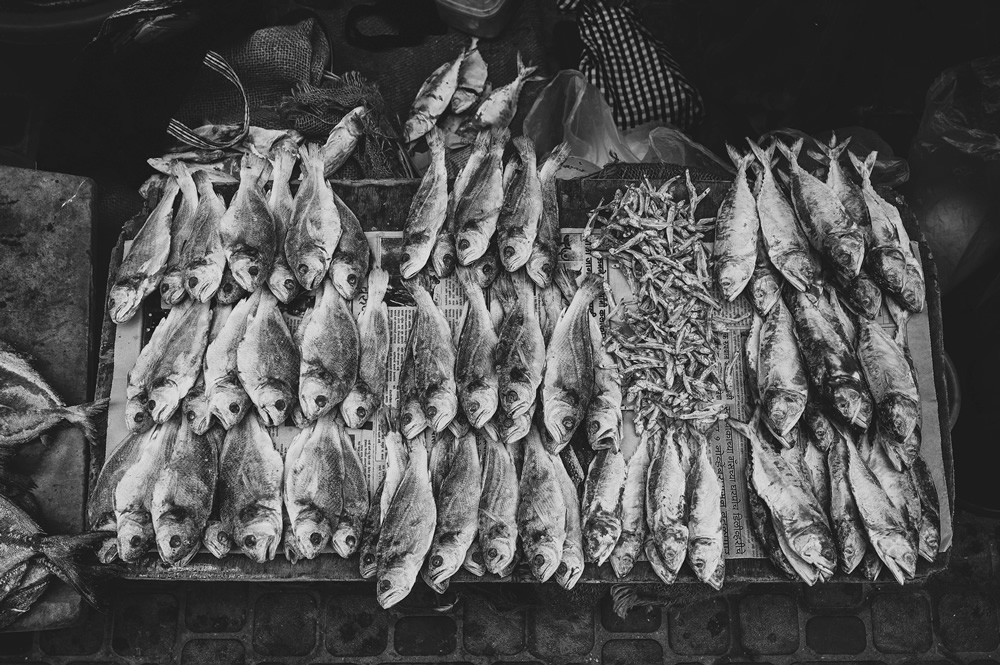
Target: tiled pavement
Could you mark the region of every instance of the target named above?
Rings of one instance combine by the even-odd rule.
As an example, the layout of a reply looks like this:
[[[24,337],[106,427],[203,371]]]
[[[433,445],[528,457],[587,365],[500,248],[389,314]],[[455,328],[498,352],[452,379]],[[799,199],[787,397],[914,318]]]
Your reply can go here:
[[[608,590],[588,587],[568,595],[554,586],[457,585],[446,609],[423,585],[402,606],[388,613],[377,608],[371,583],[323,584],[120,583],[113,607],[105,616],[89,610],[78,626],[46,632],[0,635],[0,662],[77,663],[323,663],[524,663],[533,662],[618,664],[720,662],[809,663],[823,661],[858,663],[967,663],[1000,662],[998,523],[959,512],[951,569],[918,586],[837,584],[810,588],[793,584],[752,584],[720,594],[698,591],[694,597],[677,598],[679,589],[644,587],[640,597],[673,601],[673,606],[636,606],[623,621],[615,615]]]

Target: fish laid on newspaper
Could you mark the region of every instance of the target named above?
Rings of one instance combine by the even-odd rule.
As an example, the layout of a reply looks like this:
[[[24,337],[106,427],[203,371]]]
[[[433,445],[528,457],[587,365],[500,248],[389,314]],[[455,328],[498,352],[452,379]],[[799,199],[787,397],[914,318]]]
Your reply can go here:
[[[505,315],[499,331],[496,352],[496,364],[499,381],[500,412],[512,418],[525,415],[535,402],[545,365],[545,347],[534,302],[533,286],[523,272],[506,274],[495,284],[493,293],[502,303]]]
[[[473,153],[459,177],[462,181],[461,186],[456,181],[455,220],[455,238],[457,257],[460,265],[467,266],[479,259],[485,254],[495,233],[504,199],[502,179],[502,163],[503,153],[511,134],[506,128],[480,132],[476,139]]]
[[[411,326],[401,365],[398,380],[398,414],[397,418],[404,437],[408,440],[415,438],[425,430],[428,425],[427,418],[423,411],[421,404],[422,387],[417,383],[416,369],[414,356],[415,324]]]
[[[360,574],[365,579],[374,577],[378,567],[377,548],[386,514],[406,469],[408,458],[407,447],[394,419],[387,410],[382,410],[379,414],[381,431],[386,432],[383,441],[386,465],[383,480],[373,496],[366,518],[359,551]]]
[[[257,307],[248,320],[242,340],[238,345],[236,355],[238,377],[265,424],[270,427],[277,427],[283,423],[298,400],[298,385],[300,369],[299,352],[277,305],[277,300],[269,290],[261,290]]]
[[[529,277],[542,289],[552,284],[559,257],[558,253],[562,242],[559,220],[559,210],[556,180],[556,174],[568,158],[570,151],[569,143],[563,142],[554,148],[539,169],[539,179],[542,196],[542,209],[537,232],[526,267]]]
[[[517,524],[524,552],[536,581],[544,582],[554,575],[560,563],[566,535],[566,506],[555,465],[562,464],[561,459],[545,450],[537,426],[532,425],[524,441],[524,460],[519,485],[519,500],[517,512]]]
[[[243,553],[259,564],[274,559],[283,532],[282,511],[282,499],[283,461],[263,423],[256,413],[250,413],[226,433],[219,462],[218,492],[222,529],[229,541],[242,548]]]
[[[359,428],[371,418],[382,407],[387,381],[387,369],[390,337],[387,305],[384,300],[388,285],[388,273],[377,266],[368,274],[367,299],[364,310],[358,318],[357,325],[360,341],[360,349],[356,383],[340,405],[340,412],[348,427]]]
[[[89,441],[96,441],[95,419],[107,408],[108,398],[69,407],[34,367],[29,357],[18,352],[0,339],[0,448],[19,446],[35,439],[62,422],[78,427]]]
[[[881,325],[862,317],[858,319],[857,354],[868,385],[875,402],[875,410],[880,425],[886,433],[898,442],[904,442],[912,435],[920,420],[920,399],[912,368],[903,351]]]
[[[293,139],[286,138],[278,140],[271,149],[272,183],[268,203],[275,223],[276,241],[276,251],[274,265],[268,279],[268,286],[279,301],[286,304],[291,302],[300,292],[300,286],[288,262],[285,246],[288,231],[291,225],[294,201],[289,184],[293,170],[298,159],[298,146]]]
[[[323,416],[299,431],[285,455],[283,489],[283,503],[291,523],[293,543],[285,543],[298,558],[313,559],[330,542],[335,524],[331,524],[331,519],[339,521],[343,503],[340,482],[344,474],[342,450],[334,438],[338,436],[332,416]]]
[[[455,360],[456,352],[450,327],[443,313],[433,300],[422,279],[405,283],[416,304],[417,310],[412,334],[413,376],[420,391],[419,404],[433,431],[437,433],[445,429],[457,415],[459,406],[455,370]]]
[[[220,422],[224,429],[228,430],[246,415],[251,400],[239,379],[237,361],[237,350],[245,334],[247,323],[260,301],[259,290],[254,296],[240,301],[233,307],[217,306],[214,315],[213,328],[221,321],[218,332],[208,345],[206,349],[203,366],[205,381],[205,395],[208,400],[210,413]]]
[[[829,476],[830,501],[829,510],[832,528],[836,543],[841,570],[847,573],[853,572],[863,560],[868,547],[866,533],[850,483],[848,472],[849,457],[848,444],[846,438],[837,433],[827,456]]]
[[[760,316],[764,318],[781,296],[781,286],[782,282],[780,274],[773,265],[761,240],[758,247],[755,267],[749,283],[747,292],[752,305]]]
[[[670,584],[674,582],[687,554],[689,535],[687,523],[688,502],[687,497],[687,479],[688,471],[685,467],[680,446],[683,435],[679,432],[676,425],[670,424],[664,432],[654,432],[651,436],[654,443],[647,476],[645,503],[647,524],[651,535],[645,544],[645,553],[655,572],[665,584]]]
[[[353,300],[357,294],[368,271],[371,258],[371,250],[360,222],[357,217],[340,197],[334,194],[334,198],[341,222],[342,233],[329,270],[331,281],[344,299]]]
[[[447,187],[447,175],[444,140],[440,132],[435,128],[426,135],[431,154],[431,162],[411,203],[403,231],[403,237],[399,268],[401,276],[405,279],[413,278],[427,264],[439,233],[446,220],[449,202]]]
[[[340,215],[331,186],[325,177],[322,153],[320,147],[310,144],[300,149],[302,180],[296,195],[285,242],[286,259],[301,286],[306,290],[314,290],[328,273],[333,257],[341,238],[342,230]]]
[[[108,308],[112,321],[117,324],[125,323],[133,317],[146,297],[158,288],[170,254],[171,240],[170,236],[174,202],[180,189],[176,178],[170,178],[158,203],[136,235],[131,246],[123,259],[109,293]]]
[[[689,492],[688,547],[687,560],[699,580],[718,590],[722,589],[725,573],[725,548],[721,502],[723,490],[709,455],[708,442],[704,435],[694,429],[691,439],[691,467],[687,480]]]
[[[624,458],[620,450],[604,449],[597,452],[590,464],[584,485],[582,511],[584,552],[587,560],[602,565],[610,556],[622,533],[623,493],[626,486],[627,470]]]
[[[368,111],[364,106],[359,106],[346,113],[330,132],[320,151],[322,156],[325,176],[332,177],[347,161],[353,153],[359,141],[365,131],[365,121]]]
[[[621,379],[615,359],[605,349],[600,327],[596,317],[590,316],[590,334],[594,358],[594,391],[586,416],[585,424],[589,444],[593,450],[608,448],[618,449],[620,445],[622,422],[622,392]]]
[[[809,390],[805,367],[796,338],[792,317],[780,298],[764,319],[755,318],[748,341],[748,357],[756,361],[750,374],[756,376],[758,399],[764,421],[776,436],[783,439],[792,431],[804,412]],[[756,350],[750,349],[751,344]]]
[[[495,355],[498,339],[482,289],[475,283],[474,276],[468,268],[458,267],[458,276],[468,304],[460,334],[457,352],[456,377],[459,401],[466,418],[475,429],[487,427],[497,410],[499,385],[495,359]]]
[[[738,150],[727,144],[729,156],[737,168],[737,173],[720,206],[716,218],[716,237],[714,247],[715,270],[716,280],[726,301],[732,301],[742,292],[750,280],[754,271],[761,223],[755,200],[748,181],[747,169],[754,159],[753,152],[742,155]]]
[[[299,349],[301,360],[298,378],[298,403],[306,420],[311,421],[339,406],[354,386],[357,378],[360,353],[360,334],[348,302],[329,280],[323,280],[316,290],[315,303],[300,325],[299,336]]]
[[[419,90],[410,108],[409,116],[403,127],[403,140],[408,143],[416,140],[432,131],[437,120],[447,109],[457,89],[462,65],[467,54],[463,52],[453,60],[444,63],[428,76]]]
[[[222,196],[215,193],[211,182],[204,171],[195,172],[194,178],[199,194],[194,231],[184,267],[184,287],[190,297],[201,302],[206,302],[216,294],[221,286],[226,266],[226,257],[219,230],[219,225],[227,207]]]
[[[515,557],[518,533],[517,526],[517,510],[519,498],[518,478],[511,452],[496,439],[479,429],[477,436],[480,449],[482,476],[482,485],[478,519],[478,539],[486,570],[497,575],[508,567]]]
[[[272,270],[276,253],[276,233],[275,222],[262,189],[261,177],[264,170],[268,165],[266,159],[247,152],[242,159],[239,187],[229,207],[219,222],[220,236],[228,264],[236,281],[242,288],[251,293],[266,280]]]
[[[334,551],[343,558],[348,558],[356,552],[362,536],[362,525],[369,506],[369,493],[364,469],[352,439],[348,434],[342,422],[336,420],[334,424],[339,446],[342,451],[343,465],[343,474],[340,481],[342,497],[342,509],[331,540]]]
[[[812,286],[819,274],[819,266],[810,248],[809,242],[798,221],[792,206],[779,186],[772,170],[772,162],[775,145],[771,145],[765,150],[749,139],[747,140],[760,165],[760,175],[756,193],[757,207],[760,220],[762,238],[769,257],[774,266],[795,289],[802,291]]]
[[[405,471],[383,517],[376,553],[377,567],[377,599],[381,607],[387,609],[397,604],[409,594],[433,541],[436,525],[436,510],[428,465],[428,455],[424,436],[408,440],[408,459]]]
[[[554,466],[559,486],[562,492],[566,508],[565,528],[566,534],[562,551],[561,560],[554,576],[558,584],[566,590],[572,590],[580,579],[585,568],[584,537],[579,492],[563,463],[557,462]]]
[[[632,569],[642,550],[647,535],[645,502],[646,494],[646,483],[650,460],[649,432],[644,432],[639,438],[638,444],[627,464],[622,494],[621,533],[610,556],[610,563],[618,578],[624,578]]]
[[[171,226],[170,252],[159,287],[162,300],[171,306],[178,304],[186,295],[184,287],[184,267],[193,246],[193,237],[196,231],[197,213],[199,205],[199,190],[191,173],[182,162],[175,162],[173,169],[181,191],[181,200],[177,211],[174,215]]]
[[[119,484],[126,475],[134,473],[133,469],[147,468],[155,470],[158,463],[156,459],[160,449],[147,445],[152,439],[152,429],[141,433],[129,432],[106,459],[100,471],[91,494],[87,502],[87,525],[91,531],[105,531],[117,535],[117,512],[116,493]],[[118,558],[117,538],[98,551],[98,558],[103,563],[109,563]],[[149,454],[153,455],[140,465],[140,459]]]
[[[510,185],[505,188],[504,198],[497,224],[497,242],[500,254],[500,260],[507,272],[513,272],[526,265],[531,253],[537,233],[543,206],[541,183],[536,167],[536,155],[533,141],[528,136],[519,136],[512,141],[520,160],[520,168]]]
[[[212,311],[209,304],[186,300],[173,308],[177,311],[176,327],[171,327],[171,334],[160,350],[156,365],[146,377],[146,408],[154,421],[161,424],[167,421],[176,411],[196,380],[203,361],[212,319]],[[174,315],[173,309],[168,317]]]

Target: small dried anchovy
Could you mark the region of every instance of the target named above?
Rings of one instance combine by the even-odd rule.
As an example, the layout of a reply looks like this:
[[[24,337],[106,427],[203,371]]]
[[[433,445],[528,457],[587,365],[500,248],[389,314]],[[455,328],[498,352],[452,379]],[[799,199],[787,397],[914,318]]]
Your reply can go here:
[[[605,341],[609,352],[616,360],[622,381],[626,405],[633,409],[637,433],[660,427],[657,422],[660,417],[705,423],[726,417],[721,397],[728,372],[722,366],[719,332],[725,332],[727,320],[719,317],[721,306],[708,266],[705,236],[714,230],[715,218],[696,218],[697,207],[709,191],[697,192],[688,172],[686,179],[687,196],[675,201],[668,193],[676,178],[657,188],[647,180],[617,191],[613,200],[591,211],[583,236],[589,250],[612,260],[634,292],[632,298],[615,306],[613,316],[617,324]]]

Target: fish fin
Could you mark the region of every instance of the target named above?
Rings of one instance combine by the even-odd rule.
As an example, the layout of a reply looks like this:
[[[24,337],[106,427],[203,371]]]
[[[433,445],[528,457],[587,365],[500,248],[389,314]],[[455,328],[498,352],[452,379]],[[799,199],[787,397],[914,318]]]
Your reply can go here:
[[[564,141],[554,148],[549,154],[539,169],[539,178],[544,183],[550,181],[555,178],[555,173],[561,168],[569,156],[571,149],[569,143]]]
[[[527,160],[525,159],[534,153],[535,147],[534,143],[530,137],[522,135],[512,139],[512,143],[517,152],[523,162]]]
[[[869,180],[877,160],[878,152],[876,151],[871,151],[865,159],[864,161],[865,167],[869,175]]]
[[[557,268],[554,277],[555,284],[561,293],[566,302],[572,301],[578,289],[577,282],[580,273],[576,273],[564,264],[560,264]]]
[[[799,155],[804,144],[804,139],[798,137],[791,146],[790,146],[780,140],[776,141],[777,149],[786,157],[793,167],[797,167]]]
[[[51,564],[53,571],[82,595],[93,607],[100,607],[104,604],[97,591],[96,584],[99,580],[98,567],[86,565],[82,559],[87,551],[94,553],[97,547],[110,537],[115,537],[112,531],[97,531],[71,535],[43,536],[40,541],[40,551],[47,563]]]
[[[517,53],[517,71],[518,69],[517,77],[523,81],[528,80],[528,77],[532,75],[538,68],[537,66],[527,66],[525,63],[519,50]]]
[[[808,156],[821,164],[828,164],[830,160],[829,156],[825,153],[818,152],[813,150],[807,150],[806,154]]]
[[[424,136],[431,154],[443,153],[445,148],[444,135],[442,131],[437,126],[433,126]]]
[[[790,187],[790,175],[783,171],[779,171],[778,176],[780,180],[785,187]]]
[[[66,420],[80,428],[83,432],[87,440],[93,443],[97,444],[97,438],[95,426],[93,421],[108,409],[109,398],[103,398],[93,402],[67,408]]]
[[[741,154],[738,149],[727,142],[726,145],[727,152],[731,160],[736,167],[738,171],[745,170],[749,165],[755,161],[756,157],[754,152],[752,151],[745,154]]]
[[[369,272],[368,279],[368,298],[366,308],[374,303],[380,303],[383,301],[388,288],[389,278],[388,272],[379,267],[375,267]]]

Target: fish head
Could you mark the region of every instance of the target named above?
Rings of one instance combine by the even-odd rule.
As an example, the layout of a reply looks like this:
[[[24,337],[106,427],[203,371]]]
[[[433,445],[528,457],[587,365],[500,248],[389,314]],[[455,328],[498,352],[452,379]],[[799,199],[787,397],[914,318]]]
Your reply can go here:
[[[551,542],[544,542],[537,545],[528,556],[530,568],[533,576],[539,582],[545,582],[554,575],[559,566],[562,556],[562,549],[556,547],[555,543]]]
[[[913,577],[916,571],[917,554],[906,536],[902,533],[889,532],[877,535],[872,539],[872,543],[882,560],[899,583],[903,584],[905,579]]]
[[[246,414],[250,403],[246,392],[238,385],[223,384],[216,387],[212,394],[209,404],[210,413],[216,417],[227,431],[241,421]]]
[[[306,420],[312,421],[328,413],[335,405],[333,392],[330,377],[324,372],[312,372],[300,378],[298,401]]]
[[[405,279],[410,279],[417,275],[426,264],[429,257],[424,244],[429,240],[429,231],[419,231],[405,237],[403,250],[399,257],[400,261],[399,265],[400,275]]]
[[[236,530],[235,537],[236,542],[250,559],[258,563],[264,563],[274,559],[281,539],[282,531],[282,522],[281,517],[270,510],[259,511],[251,519],[243,521]]]
[[[403,136],[404,142],[408,143],[414,141],[423,136],[434,126],[434,122],[427,114],[422,111],[417,111],[408,118],[403,128]]]
[[[375,397],[369,387],[360,379],[340,405],[340,411],[347,427],[354,429],[360,428],[374,413]]]
[[[516,554],[516,544],[513,538],[507,536],[489,538],[483,545],[480,555],[485,563],[485,567],[490,573],[499,574],[508,567],[513,560]]]
[[[499,243],[499,250],[500,260],[505,269],[509,272],[514,272],[526,264],[531,252],[532,242],[525,237],[518,235],[514,236],[509,236]]]
[[[116,285],[111,288],[108,300],[108,308],[112,321],[118,324],[128,321],[136,312],[141,305],[142,297],[142,293],[135,287],[131,285]]]
[[[482,577],[487,572],[487,563],[484,557],[483,551],[477,541],[473,541],[466,553],[463,563],[463,567],[468,571],[478,577]]]
[[[435,275],[440,278],[444,278],[452,274],[457,264],[457,255],[454,243],[449,240],[444,240],[439,236],[432,253],[431,261]]]
[[[287,304],[291,302],[300,292],[300,286],[295,276],[289,267],[283,262],[279,262],[274,265],[271,273],[268,278],[268,286],[274,296],[282,303]]]
[[[565,589],[569,590],[573,589],[582,575],[584,569],[584,565],[583,561],[576,559],[568,563],[565,557],[559,564],[555,574],[555,578],[558,584]]]
[[[186,292],[184,288],[183,273],[179,271],[173,270],[162,278],[159,286],[159,290],[162,300],[171,306],[177,305],[184,299]]]
[[[545,252],[533,252],[530,256],[526,265],[526,270],[529,276],[534,283],[544,288],[548,286],[552,283],[555,267],[552,256]]]
[[[388,609],[394,606],[407,597],[411,590],[416,577],[415,571],[411,574],[402,561],[386,568],[379,576],[377,586],[377,601],[383,609]]]
[[[836,236],[836,240],[829,245],[829,258],[836,270],[845,276],[852,279],[858,275],[864,257],[865,249],[864,239],[860,232],[848,232]],[[828,242],[832,239],[828,238]]]
[[[569,441],[582,419],[583,413],[579,407],[560,399],[549,399],[544,406],[544,420],[547,431],[552,438],[555,451],[561,450]]]
[[[836,536],[836,541],[839,547],[840,561],[841,568],[849,574],[861,563],[867,550],[867,542],[862,531],[858,529],[852,519],[844,518],[833,521],[832,527]]]
[[[915,265],[907,264],[905,280],[900,294],[900,298],[908,310],[918,312],[924,309],[926,299],[925,284],[923,277],[917,269]]]
[[[202,395],[194,399],[184,401],[184,416],[190,425],[193,432],[198,435],[203,435],[210,428],[212,414],[211,413],[208,400]]]
[[[749,281],[753,271],[753,265],[745,262],[731,261],[722,261],[717,264],[716,271],[717,280],[723,294],[727,301],[732,301],[741,293]]]
[[[103,541],[96,551],[96,558],[103,564],[108,564],[112,563],[119,558],[117,537],[110,537]],[[935,550],[936,553],[936,545]]]
[[[333,532],[331,541],[333,548],[337,554],[343,558],[348,558],[356,552],[360,541],[360,530],[359,525],[355,520],[342,516],[336,530]]]
[[[455,245],[455,249],[459,264],[466,266],[484,256],[489,244],[489,239],[479,228],[464,230],[457,234]]]
[[[833,405],[835,409],[847,422],[863,429],[867,428],[871,420],[873,408],[872,401],[867,391],[859,390],[857,386],[849,383],[841,383],[832,386]]]
[[[503,415],[500,419],[500,434],[502,441],[505,445],[509,445],[526,437],[531,427],[531,417],[526,413],[513,417]]]
[[[512,418],[526,413],[534,402],[534,395],[530,383],[519,381],[512,375],[505,381],[501,380],[498,396],[501,408]]]
[[[144,392],[127,400],[125,407],[126,423],[130,432],[135,433],[140,433],[150,428],[153,424],[153,420],[146,406],[148,399],[148,394]]]
[[[893,293],[900,293],[903,289],[906,278],[906,263],[903,251],[897,246],[889,245],[873,248],[869,253],[868,259],[872,274],[877,277],[888,292]]]
[[[601,566],[610,557],[621,533],[621,521],[612,515],[596,515],[589,518],[584,526],[583,541],[585,557]]]
[[[617,577],[622,578],[628,574],[633,568],[637,557],[642,545],[642,540],[639,534],[632,532],[627,532],[622,534],[609,559],[612,567]]]
[[[473,274],[474,280],[480,288],[485,289],[489,287],[495,280],[499,273],[499,266],[496,253],[489,250],[478,260],[473,263]]]
[[[219,521],[212,521],[207,524],[203,536],[203,544],[215,558],[224,558],[231,551],[233,544],[232,538]]]
[[[787,390],[775,389],[769,389],[763,393],[761,402],[764,406],[762,413],[767,425],[779,436],[784,437],[789,433],[801,417],[805,407],[806,395]]]
[[[309,506],[295,517],[293,528],[295,540],[295,548],[298,555],[306,559],[314,559],[319,553],[331,540],[333,533],[329,522],[316,506]]]
[[[253,293],[257,288],[268,276],[271,266],[271,261],[266,260],[259,252],[248,248],[241,251],[234,252],[229,258],[229,264],[233,277],[237,284],[249,293]]]
[[[432,386],[425,394],[424,411],[434,432],[438,433],[444,430],[455,418],[458,412],[458,399],[455,392],[442,386]]]
[[[812,255],[807,251],[786,254],[781,258],[780,267],[781,272],[798,291],[806,291],[816,282],[818,275],[818,267]]]
[[[193,515],[184,509],[176,507],[159,517],[155,524],[156,545],[162,560],[166,563],[181,566],[185,565],[197,552],[200,546],[202,531],[195,522]]]
[[[353,300],[357,294],[364,278],[363,274],[359,272],[358,267],[352,263],[338,262],[330,266],[330,271],[331,279],[335,288],[344,299]]]
[[[612,448],[618,448],[620,438],[621,418],[620,411],[610,408],[604,408],[600,405],[594,405],[599,408],[591,407],[586,415],[586,423],[588,439],[593,449]]]
[[[291,270],[295,273],[296,277],[303,288],[310,291],[318,288],[330,268],[331,255],[323,248],[314,245],[302,248],[297,259],[297,265],[291,266]]]
[[[258,410],[266,427],[276,427],[285,422],[296,402],[296,397],[292,390],[282,381],[269,380],[258,392]]]
[[[151,514],[147,511],[141,510],[124,513],[118,516],[117,527],[118,555],[125,563],[133,563],[137,561],[155,545],[155,537]]]
[[[877,406],[880,423],[885,426],[889,435],[897,441],[906,441],[914,431],[920,419],[920,407],[918,403],[910,398],[899,395],[890,395],[888,399],[884,399],[882,403]]]
[[[166,422],[175,412],[179,405],[182,396],[179,388],[173,381],[167,380],[149,391],[146,407],[155,422],[161,424]]]
[[[788,540],[793,551],[797,552],[805,562],[816,567],[821,575],[830,575],[836,570],[837,558],[833,539],[829,537],[829,532],[825,530],[821,531],[818,526],[810,526],[790,536]]]
[[[451,577],[457,572],[462,565],[465,557],[465,552],[458,549],[454,543],[448,544],[440,543],[430,549],[426,564],[425,578],[430,586],[435,587],[446,586]]]
[[[428,423],[421,408],[418,400],[411,399],[404,403],[401,412],[399,420],[400,430],[404,437],[409,440],[414,439],[426,429]]]
[[[498,402],[498,396],[495,387],[488,386],[482,379],[472,382],[467,387],[469,397],[462,402],[463,411],[473,428],[480,429],[491,419],[497,410]]]
[[[701,538],[693,538],[688,544],[688,562],[698,578],[716,590],[721,590],[725,574],[725,561],[722,541],[717,539]]]

